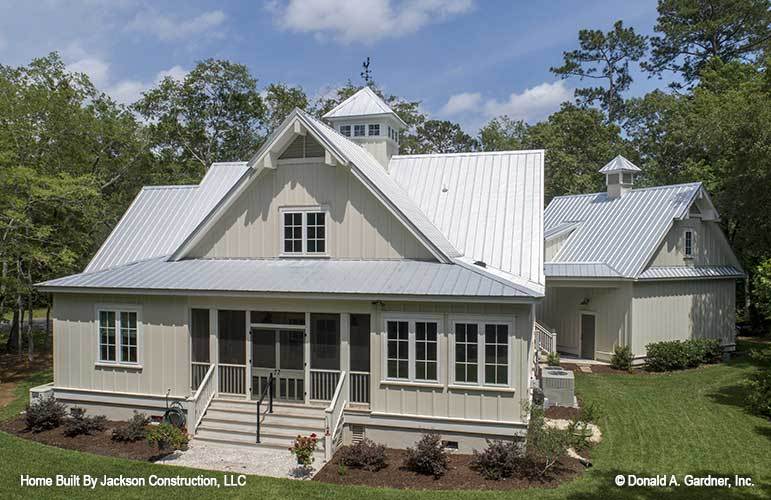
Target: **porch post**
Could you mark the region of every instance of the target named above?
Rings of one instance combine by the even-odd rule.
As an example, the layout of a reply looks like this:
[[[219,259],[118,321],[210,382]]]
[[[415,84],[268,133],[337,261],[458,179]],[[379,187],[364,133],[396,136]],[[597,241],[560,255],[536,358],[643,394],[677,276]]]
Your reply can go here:
[[[340,318],[341,323],[340,328],[340,365],[339,370],[349,372],[350,370],[350,313],[341,313]]]
[[[310,398],[311,390],[310,383],[311,385],[310,364],[310,350],[311,342],[310,344],[311,324],[311,314],[306,311],[305,316],[304,352],[304,374],[305,378],[304,387],[304,404],[308,405]]]
[[[218,365],[219,359],[218,324],[217,309],[213,308],[209,308],[209,329],[210,333],[209,340],[209,361],[211,365],[215,366],[214,376],[215,392],[219,394],[219,372]]]
[[[252,393],[252,375],[251,370],[252,362],[251,358],[252,354],[251,321],[250,310],[245,310],[245,342],[246,348],[244,362],[245,360],[245,369],[246,385],[245,383],[246,390],[245,399],[250,400]]]

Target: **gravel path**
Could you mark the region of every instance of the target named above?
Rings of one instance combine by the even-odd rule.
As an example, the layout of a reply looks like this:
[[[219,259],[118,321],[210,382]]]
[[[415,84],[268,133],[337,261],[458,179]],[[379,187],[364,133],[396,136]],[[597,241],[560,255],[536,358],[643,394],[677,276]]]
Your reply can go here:
[[[188,451],[178,451],[158,461],[158,463],[241,474],[249,474],[282,478],[305,479],[311,479],[323,464],[321,457],[317,453],[313,466],[308,470],[297,465],[295,457],[286,449],[232,447],[198,441],[194,439],[190,441]]]

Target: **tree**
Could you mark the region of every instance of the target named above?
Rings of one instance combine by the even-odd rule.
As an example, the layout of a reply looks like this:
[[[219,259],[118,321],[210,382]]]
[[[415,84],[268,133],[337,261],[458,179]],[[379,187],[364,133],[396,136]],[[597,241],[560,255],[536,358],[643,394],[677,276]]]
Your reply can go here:
[[[265,90],[265,103],[267,110],[267,116],[266,120],[267,132],[269,134],[278,127],[294,108],[299,108],[305,110],[308,108],[309,102],[307,96],[301,87],[292,87],[282,83],[275,83],[267,86]]]
[[[444,120],[428,120],[417,127],[416,134],[416,151],[411,151],[411,153],[427,154],[432,153],[455,153],[475,151],[478,147],[478,142],[473,138],[463,131],[459,124]]]
[[[633,81],[629,71],[629,63],[639,61],[645,53],[647,44],[645,37],[636,33],[632,27],[625,28],[620,20],[615,22],[613,30],[607,33],[597,30],[579,30],[579,49],[563,52],[564,61],[562,66],[550,68],[550,71],[563,78],[578,77],[581,81],[586,78],[605,82],[605,86],[595,86],[576,89],[575,93],[577,102],[584,105],[593,105],[596,101],[608,114],[610,121],[617,121],[623,112],[623,100],[622,93],[627,90]]]
[[[524,121],[520,120],[516,121],[505,115],[494,118],[480,129],[479,136],[480,149],[483,151],[500,151],[524,149],[527,137],[528,127]]]
[[[771,5],[768,0],[660,0],[658,6],[658,17],[655,31],[661,35],[651,38],[651,58],[642,66],[654,75],[660,75],[666,71],[676,72],[687,84],[693,83],[706,63],[715,57],[725,63],[736,59],[746,62],[757,62],[771,39],[769,27],[771,16],[769,9]]]
[[[264,139],[264,127],[266,123],[266,107],[257,88],[257,82],[245,66],[224,60],[207,59],[198,63],[192,71],[181,81],[167,77],[155,87],[145,92],[134,108],[148,123],[148,133],[152,147],[157,154],[164,169],[162,176],[175,178],[177,182],[197,181],[214,161],[238,161],[247,159],[255,153]]]

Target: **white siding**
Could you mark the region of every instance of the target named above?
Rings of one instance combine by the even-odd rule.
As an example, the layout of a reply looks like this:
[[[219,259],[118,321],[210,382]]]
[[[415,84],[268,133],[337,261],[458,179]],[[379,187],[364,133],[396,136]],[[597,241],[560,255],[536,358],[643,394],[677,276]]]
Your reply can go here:
[[[634,284],[633,315],[633,352],[637,355],[645,355],[645,344],[665,340],[682,340],[692,338],[719,338],[723,344],[733,344],[735,329],[735,280],[708,280],[665,281],[648,283],[638,283]]]
[[[651,262],[651,267],[668,266],[683,266],[687,265],[704,266],[715,266],[728,265],[741,268],[740,264],[734,254],[718,223],[714,222],[703,222],[699,219],[689,219],[681,221],[676,221],[657,251]],[[693,259],[685,259],[683,247],[685,229],[690,229],[694,232]]]
[[[320,163],[305,163],[297,165],[282,164],[276,170],[267,170],[250,186],[190,253],[189,257],[220,258],[269,258],[278,256],[281,242],[279,208],[287,206],[325,206],[329,208],[328,253],[334,258],[377,259],[413,258],[435,260],[428,250],[356,179],[344,167],[330,167]]]
[[[569,231],[567,232],[544,242],[544,253],[545,251],[544,260],[545,262],[549,262],[553,260],[569,237],[570,237],[573,231]]]

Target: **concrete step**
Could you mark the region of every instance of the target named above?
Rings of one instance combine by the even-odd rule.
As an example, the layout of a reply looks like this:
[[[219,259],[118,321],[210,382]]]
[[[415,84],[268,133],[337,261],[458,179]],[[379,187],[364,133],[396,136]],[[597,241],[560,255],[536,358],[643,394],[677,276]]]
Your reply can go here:
[[[216,441],[226,443],[231,443],[245,445],[257,445],[256,440],[256,432],[246,433],[234,432],[230,430],[225,430],[214,428],[207,428],[202,425],[198,430],[194,439],[198,439],[204,441]],[[281,435],[279,434],[263,432],[261,435],[261,441],[259,445],[267,447],[280,448],[287,449],[291,446],[296,434]],[[317,451],[323,451],[325,445],[323,436],[320,436],[317,445]]]
[[[226,440],[215,438],[202,438],[196,437],[195,439],[210,445],[249,450],[253,450],[256,448],[266,448],[278,451],[282,450],[289,454],[288,446],[279,446],[269,443],[260,443],[260,444]],[[319,465],[319,466],[325,462],[325,455],[323,449],[317,449],[314,453],[314,464]]]
[[[302,428],[306,427],[315,428],[324,428],[326,419],[322,416],[286,415],[288,414],[278,413],[274,410],[273,414],[267,413],[263,413],[262,418],[262,422],[268,425],[273,424],[284,426],[296,426]],[[241,412],[230,410],[224,410],[209,407],[203,419],[208,419],[256,425],[256,412]]]
[[[301,405],[283,404],[274,403],[273,409],[275,414],[324,418],[324,407],[318,407]],[[215,410],[231,411],[235,413],[247,413],[254,414],[256,411],[256,403],[251,401],[221,400],[214,399],[209,408]],[[264,403],[261,407],[261,411],[267,410],[267,404]]]
[[[320,420],[300,419],[268,416],[262,419],[261,423],[263,428],[290,429],[296,434],[301,434],[306,435],[314,432],[318,434],[323,433],[325,428],[324,421]],[[214,415],[207,414],[202,420],[201,425],[206,425],[236,429],[245,429],[253,431],[256,427],[256,422],[254,418],[243,420],[234,419],[229,416],[221,416],[215,412]]]
[[[324,430],[317,428],[299,429],[295,427],[288,427],[264,426],[261,426],[261,437],[267,436],[281,438],[285,438],[292,441],[298,434],[306,436],[315,433],[320,440],[323,436]],[[209,430],[218,432],[248,435],[254,437],[256,434],[256,426],[252,425],[250,426],[226,422],[210,421],[203,421],[198,430],[203,431]]]

